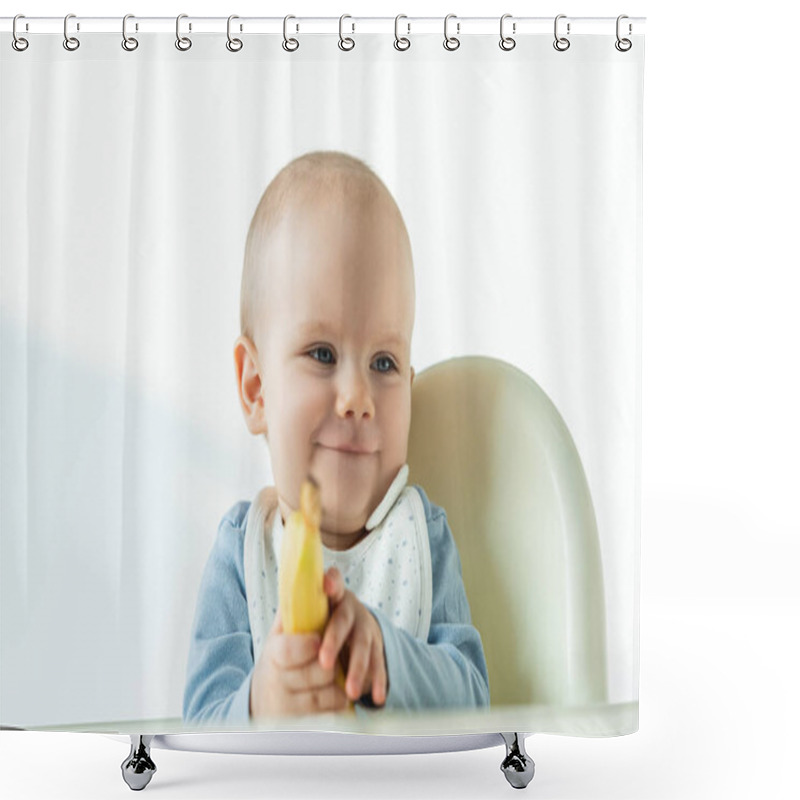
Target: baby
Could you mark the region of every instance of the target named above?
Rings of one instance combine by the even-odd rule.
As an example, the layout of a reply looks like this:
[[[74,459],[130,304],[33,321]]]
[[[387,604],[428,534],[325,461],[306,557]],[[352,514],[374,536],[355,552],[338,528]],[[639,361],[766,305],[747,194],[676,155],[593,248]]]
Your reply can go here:
[[[238,392],[247,427],[253,435],[263,434],[268,444],[275,485],[261,491],[252,503],[238,502],[223,518],[201,582],[190,647],[183,710],[186,723],[243,723],[253,718],[337,711],[354,702],[357,715],[379,707],[413,709],[489,705],[488,675],[480,635],[471,623],[458,554],[444,511],[429,500],[421,487],[407,485],[407,455],[413,378],[410,349],[415,309],[414,273],[409,238],[399,209],[387,188],[366,164],[342,152],[315,152],[299,157],[284,167],[265,190],[252,220],[246,244],[241,297],[241,334],[233,348]],[[300,484],[310,475],[321,489],[321,533],[330,616],[323,635],[283,633],[277,596],[277,572],[285,522],[299,503]],[[333,676],[338,659],[346,675],[343,689]]]

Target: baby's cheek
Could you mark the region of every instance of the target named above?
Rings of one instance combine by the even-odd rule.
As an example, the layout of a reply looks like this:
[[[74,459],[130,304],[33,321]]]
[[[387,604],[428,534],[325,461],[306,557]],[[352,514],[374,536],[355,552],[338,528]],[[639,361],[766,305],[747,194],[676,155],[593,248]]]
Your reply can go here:
[[[407,449],[410,430],[411,412],[411,390],[405,387],[393,393],[389,406],[389,410],[385,417],[388,430],[387,442],[393,451],[388,454],[395,460],[399,460],[404,464]]]

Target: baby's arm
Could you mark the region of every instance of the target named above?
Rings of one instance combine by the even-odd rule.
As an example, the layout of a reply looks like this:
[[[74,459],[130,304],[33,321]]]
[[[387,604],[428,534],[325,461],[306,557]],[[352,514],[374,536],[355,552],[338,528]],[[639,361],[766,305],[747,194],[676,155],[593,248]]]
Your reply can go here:
[[[254,667],[251,637],[245,592],[243,557],[244,522],[227,515],[221,523],[201,581],[190,644],[183,704],[183,719],[185,723],[249,724],[250,685]]]
[[[428,526],[432,565],[433,593],[431,624],[427,642],[423,642],[390,622],[383,612],[368,606],[381,627],[388,677],[388,690],[385,707],[421,710],[431,708],[488,706],[490,702],[487,670],[480,634],[471,623],[471,615],[462,580],[460,559],[444,512],[437,508],[428,520]],[[362,698],[362,704],[369,706],[368,698]]]

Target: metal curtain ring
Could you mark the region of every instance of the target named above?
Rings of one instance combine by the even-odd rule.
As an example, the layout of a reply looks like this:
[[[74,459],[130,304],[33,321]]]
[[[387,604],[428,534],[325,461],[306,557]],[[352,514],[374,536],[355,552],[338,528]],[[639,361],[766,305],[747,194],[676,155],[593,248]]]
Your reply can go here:
[[[21,52],[27,49],[29,43],[27,39],[18,36],[17,31],[17,19],[25,18],[24,15],[19,14],[14,17],[12,27],[12,33],[13,37],[12,42],[12,46],[16,51]]]
[[[404,51],[409,49],[411,45],[410,39],[406,37],[399,37],[399,19],[407,19],[407,15],[398,15],[395,19],[395,36],[394,47],[399,51]],[[410,23],[407,23],[408,32],[410,35]]]
[[[451,18],[456,18],[456,14],[449,14],[445,17],[444,24],[444,38],[443,47],[449,51],[456,51],[460,46],[460,40],[456,37],[452,37],[448,36],[448,23]],[[457,33],[460,27],[457,23]]]
[[[624,19],[628,19],[628,15],[621,15],[617,18],[616,25],[616,39],[615,46],[618,51],[622,52],[626,52],[631,49],[632,43],[630,39],[620,37],[620,22]],[[629,34],[631,31],[631,27],[629,23]]]
[[[555,39],[553,47],[560,52],[566,51],[570,46],[570,41],[564,37],[559,37],[558,28],[558,23],[560,19],[567,19],[566,15],[560,14],[555,17],[554,26],[554,35]],[[567,23],[567,34],[570,34],[570,23]]]
[[[343,37],[343,21],[346,19],[352,19],[351,15],[345,14],[340,17],[339,22],[339,40],[338,45],[341,50],[345,51],[349,51],[353,49],[355,45],[355,41],[349,37]],[[352,25],[353,33],[355,30],[355,25],[353,22]]]
[[[65,16],[64,23],[64,40],[63,45],[66,50],[73,51],[77,49],[80,45],[80,42],[77,38],[68,36],[68,20],[77,16],[71,13]]]
[[[231,52],[237,52],[241,50],[243,46],[243,43],[241,39],[231,37],[231,20],[240,18],[236,15],[232,15],[228,17],[227,26],[227,37],[226,48]]]
[[[186,51],[191,48],[192,42],[190,38],[181,36],[180,29],[180,20],[183,18],[188,18],[188,14],[179,14],[176,20],[176,40],[175,44],[176,48],[182,51]]]
[[[293,52],[299,48],[299,41],[295,38],[287,38],[287,28],[288,20],[297,18],[291,15],[287,15],[284,19],[283,28],[283,37],[282,48],[288,52]]]
[[[513,16],[510,14],[504,14],[500,20],[500,39],[499,46],[502,50],[507,51],[513,50],[516,45],[516,41],[511,37],[504,36],[504,21]]]
[[[121,44],[122,48],[129,52],[137,49],[139,44],[137,39],[133,37],[129,37],[127,34],[127,20],[135,16],[131,14],[128,14],[123,17],[122,32],[123,39]]]

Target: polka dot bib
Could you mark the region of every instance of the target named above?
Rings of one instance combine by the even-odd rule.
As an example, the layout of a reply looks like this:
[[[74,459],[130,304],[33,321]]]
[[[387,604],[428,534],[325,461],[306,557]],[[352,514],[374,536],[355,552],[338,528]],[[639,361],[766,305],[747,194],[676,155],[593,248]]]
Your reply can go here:
[[[407,485],[408,466],[404,465],[367,523],[368,534],[349,550],[339,551],[323,547],[324,570],[336,565],[342,575],[347,589],[353,592],[362,603],[380,611],[397,627],[422,640],[427,641],[430,624],[432,597],[432,571],[427,528],[421,496],[415,488]],[[278,507],[276,489],[268,486],[255,497],[248,512],[244,549],[246,591],[254,657],[257,662],[278,608],[278,570],[284,527]]]

